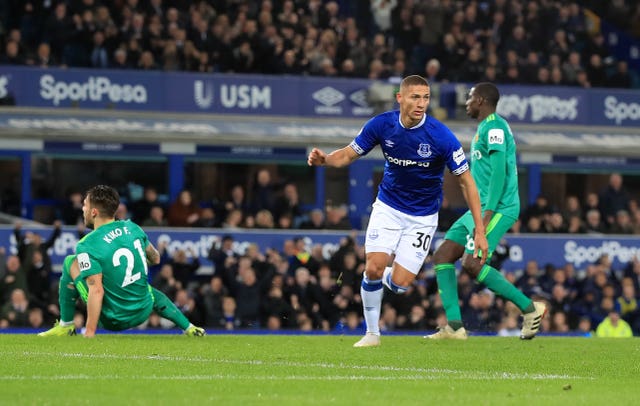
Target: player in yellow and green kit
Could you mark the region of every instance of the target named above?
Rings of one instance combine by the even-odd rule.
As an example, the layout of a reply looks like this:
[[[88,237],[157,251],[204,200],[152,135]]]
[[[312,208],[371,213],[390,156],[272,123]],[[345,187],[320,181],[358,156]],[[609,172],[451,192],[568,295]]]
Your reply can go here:
[[[155,265],[159,263],[160,255],[141,228],[130,220],[120,221],[115,219],[115,213],[120,201],[117,191],[109,186],[100,185],[90,189],[85,196],[83,207],[84,224],[95,229],[81,239],[76,248],[76,254],[65,258],[60,282],[59,297],[61,318],[54,327],[38,336],[54,336],[75,335],[73,319],[76,302],[79,296],[87,305],[87,315],[85,333],[85,337],[93,337],[99,325],[108,330],[119,331],[135,327],[147,320],[152,311],[156,311],[161,317],[169,319],[191,336],[202,336],[206,333],[202,328],[194,326],[164,294],[148,284],[148,263]]]
[[[502,237],[518,219],[520,210],[516,156],[516,146],[512,132],[506,120],[495,112],[500,95],[497,87],[490,83],[479,83],[470,90],[466,105],[467,115],[479,121],[478,129],[471,143],[471,172],[479,192],[489,250],[487,261],[483,265],[480,258],[473,258],[474,225],[471,213],[467,212],[451,226],[445,236],[445,240],[435,252],[434,259],[437,283],[449,325],[441,327],[438,332],[426,337],[432,339],[467,339],[467,334],[462,322],[458,296],[456,272],[454,263],[462,257],[462,270],[497,294],[514,303],[522,312],[524,317],[520,339],[532,339],[539,331],[541,319],[546,315],[546,306],[541,302],[534,302],[512,284],[497,270],[489,265],[489,259]]]

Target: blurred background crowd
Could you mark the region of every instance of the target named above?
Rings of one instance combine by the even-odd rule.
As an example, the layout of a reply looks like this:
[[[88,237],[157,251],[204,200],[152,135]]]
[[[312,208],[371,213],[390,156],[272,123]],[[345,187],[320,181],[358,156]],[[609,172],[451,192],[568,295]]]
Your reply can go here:
[[[167,294],[194,323],[213,329],[256,329],[337,332],[361,332],[363,327],[360,285],[364,268],[364,248],[358,245],[347,224],[327,223],[332,211],[340,213],[334,218],[344,220],[343,209],[331,207],[326,210],[314,210],[300,222],[300,229],[345,229],[345,235],[338,250],[327,257],[321,245],[307,246],[301,237],[288,240],[280,247],[263,247],[253,244],[240,252],[231,235],[226,235],[210,247],[208,258],[212,263],[213,274],[198,272],[202,265],[196,253],[177,250],[170,254],[163,243],[158,247],[162,255],[161,264],[150,271],[150,279],[153,285]],[[528,295],[549,304],[550,316],[544,320],[543,332],[558,333],[591,334],[599,325],[629,323],[628,331],[640,336],[640,308],[638,304],[640,288],[640,259],[636,258],[620,269],[614,269],[607,255],[602,255],[598,260],[579,269],[568,263],[542,264],[530,260],[524,269],[506,273],[508,278]],[[17,256],[0,249],[0,327],[45,327],[59,316],[57,301],[57,280],[47,251],[59,236],[63,221],[57,220],[50,237],[22,231],[17,223],[14,232],[18,247]],[[609,186],[600,193],[591,193],[585,203],[568,197],[566,207],[552,208],[542,196],[523,211],[522,218],[510,232],[591,233],[638,233],[638,207],[622,186],[622,176],[612,173]],[[191,200],[190,192],[186,191],[167,208],[168,216],[164,217],[164,206],[154,201],[155,191],[150,187],[130,212],[124,203],[117,214],[120,219],[132,218],[147,227],[220,227],[223,233],[248,228],[282,228],[284,223],[275,213],[286,213],[288,227],[292,224],[291,205],[281,204],[289,209],[284,211],[255,203],[261,199],[224,202],[216,208],[202,208]],[[381,321],[384,331],[432,330],[445,321],[431,262],[427,260],[421,273],[406,295],[399,296],[386,292]],[[519,310],[486,289],[482,289],[464,273],[459,278],[459,291],[464,320],[469,331],[518,336]],[[78,206],[65,209],[67,224],[80,224],[82,195],[78,194]],[[508,235],[491,260],[498,269],[509,254]],[[170,323],[154,314],[143,328],[171,328]],[[444,232],[460,213],[444,210],[439,229]],[[237,217],[237,222],[216,222],[214,212],[228,211],[226,217]],[[84,323],[84,311],[80,303],[76,320],[79,327]],[[288,184],[280,198],[295,195],[293,185]],[[572,230],[574,221],[581,224],[580,230]],[[313,226],[314,213],[318,213],[317,227]],[[628,231],[618,228],[628,224]],[[80,225],[79,234],[86,232]]]
[[[419,73],[432,81],[468,82],[489,81],[500,83],[629,88],[639,86],[637,73],[629,71],[627,60],[617,58],[609,51],[599,27],[600,17],[631,38],[640,38],[640,3],[636,0],[591,1],[527,0],[461,1],[449,0],[364,0],[360,1],[282,0],[245,1],[241,0],[65,0],[5,0],[0,7],[0,64],[29,65],[43,67],[79,67],[173,71],[255,73],[355,77],[381,79]]]

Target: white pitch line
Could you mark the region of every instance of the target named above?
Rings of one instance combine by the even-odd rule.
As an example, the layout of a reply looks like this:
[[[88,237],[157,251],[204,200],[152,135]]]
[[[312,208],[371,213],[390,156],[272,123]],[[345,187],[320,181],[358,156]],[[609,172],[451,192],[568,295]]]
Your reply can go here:
[[[434,374],[430,374],[422,375],[418,374],[398,376],[336,375],[323,376],[293,375],[286,376],[268,375],[248,375],[226,374],[215,374],[211,375],[198,375],[188,376],[182,375],[178,376],[174,375],[162,376],[155,375],[147,376],[134,375],[136,380],[152,380],[157,381],[164,380],[205,381],[234,380],[281,381],[373,381],[430,380],[434,381],[441,380],[451,380],[453,377]],[[130,380],[132,376],[116,375],[102,375],[98,376],[80,375],[62,375],[54,376],[34,375],[30,376],[22,375],[8,375],[6,376],[0,376],[0,381],[89,381],[87,380],[95,381]],[[490,377],[472,373],[468,373],[455,377],[459,379],[480,381],[495,380]],[[519,380],[524,378],[507,374],[497,378],[503,380]],[[542,376],[537,379],[550,379]]]
[[[180,357],[156,355],[137,355],[97,354],[42,352],[34,352],[24,351],[23,356],[46,356],[68,358],[132,360],[153,361],[186,362],[203,362],[217,364],[268,366],[279,366],[287,368],[345,369],[358,371],[379,372],[387,371],[419,375],[424,379],[430,379],[426,376],[433,375],[438,378],[445,376],[449,378],[458,378],[484,380],[540,380],[573,379],[585,379],[589,380],[593,378],[560,374],[518,373],[495,371],[468,371],[433,368],[428,368],[363,365],[352,365],[340,363],[309,363],[285,361],[250,360],[239,360],[196,357]],[[368,378],[364,374],[362,378]]]

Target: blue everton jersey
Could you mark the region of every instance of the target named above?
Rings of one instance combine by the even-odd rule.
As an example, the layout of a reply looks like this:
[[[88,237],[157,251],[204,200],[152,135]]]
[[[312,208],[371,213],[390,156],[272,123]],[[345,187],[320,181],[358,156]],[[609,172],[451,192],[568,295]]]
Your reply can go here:
[[[409,215],[429,215],[438,212],[441,205],[443,177],[445,165],[453,174],[459,175],[470,169],[460,142],[446,126],[434,118],[426,115],[420,123],[412,128],[406,128],[401,125],[399,118],[399,111],[389,111],[376,116],[367,122],[350,145],[361,157],[371,151],[376,145],[380,145],[386,161],[382,180],[378,192],[378,199],[393,208]]]

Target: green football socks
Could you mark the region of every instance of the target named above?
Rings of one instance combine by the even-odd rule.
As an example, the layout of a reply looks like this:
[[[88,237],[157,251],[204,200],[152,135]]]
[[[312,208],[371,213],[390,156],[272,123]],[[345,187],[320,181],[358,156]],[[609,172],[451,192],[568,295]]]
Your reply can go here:
[[[186,330],[191,324],[187,318],[166,295],[160,291],[152,287],[151,291],[154,298],[154,303],[153,310],[162,317],[171,321],[183,330]]]
[[[499,295],[512,302],[524,313],[529,313],[535,310],[532,300],[525,295],[505,278],[498,270],[488,265],[484,265],[477,280],[485,285],[496,294]]]
[[[75,258],[75,256],[70,255],[65,258],[59,284],[59,295],[60,317],[60,323],[66,323],[73,322],[76,306],[76,304],[79,294],[76,288],[69,272],[72,263]]]
[[[439,291],[449,326],[455,330],[456,330],[463,326],[459,302],[457,286],[457,278],[454,264],[448,263],[443,264],[439,264],[435,266],[436,276]]]

